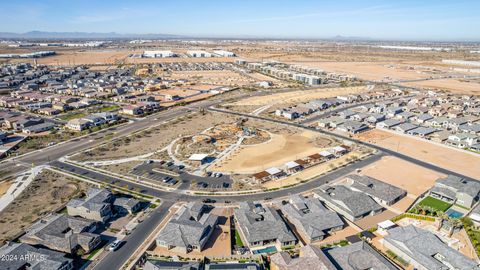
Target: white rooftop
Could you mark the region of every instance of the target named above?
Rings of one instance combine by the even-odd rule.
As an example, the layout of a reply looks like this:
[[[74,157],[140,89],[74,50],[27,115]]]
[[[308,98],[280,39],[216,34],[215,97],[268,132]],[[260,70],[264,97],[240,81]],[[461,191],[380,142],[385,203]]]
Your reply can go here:
[[[324,157],[327,157],[332,156],[332,153],[331,153],[327,151],[322,151],[318,153],[320,154],[320,155]]]
[[[264,170],[271,175],[274,175],[282,172],[281,170],[275,167],[274,167]]]
[[[295,168],[301,165],[299,165],[299,164],[294,161],[290,161],[286,163],[285,164],[285,165],[288,169]]]
[[[189,159],[189,160],[194,161],[200,161],[204,159],[209,155],[206,154],[194,154],[190,156]]]
[[[396,225],[395,223],[390,220],[386,220],[384,221],[383,221],[377,224],[378,226],[379,227],[383,229],[387,229],[392,227]]]
[[[340,146],[336,146],[332,149],[336,152],[341,152],[346,151],[346,149]]]

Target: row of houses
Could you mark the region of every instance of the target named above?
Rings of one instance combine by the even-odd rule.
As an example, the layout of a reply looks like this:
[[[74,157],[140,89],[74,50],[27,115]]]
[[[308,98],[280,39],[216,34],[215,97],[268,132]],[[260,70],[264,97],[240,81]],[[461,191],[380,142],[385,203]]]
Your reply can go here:
[[[386,230],[385,235],[380,242],[384,249],[389,251],[402,259],[415,269],[423,269],[427,270],[440,269],[479,269],[478,262],[464,255],[447,244],[435,234],[424,229],[419,228],[412,225],[404,227],[395,226]],[[342,269],[346,270],[365,269],[399,269],[397,265],[393,264],[390,260],[381,255],[377,250],[364,241],[348,241],[351,243],[342,247],[336,247],[323,250],[315,246],[309,245],[300,248],[298,255],[293,256],[287,252],[280,252],[270,257],[271,264],[269,269],[276,270],[329,270]]]
[[[342,145],[341,146],[337,146],[330,149],[319,152],[306,157],[285,163],[283,167],[279,168],[275,167],[272,167],[260,172],[253,174],[251,178],[255,183],[263,183],[272,180],[277,180],[281,178],[286,177],[304,169],[314,166],[331,159],[339,157],[349,152],[351,147]]]
[[[76,131],[81,131],[92,127],[99,126],[106,124],[114,124],[119,120],[119,116],[115,113],[103,112],[101,113],[97,113],[91,114],[87,116],[70,120],[69,120],[65,126],[68,129]]]
[[[2,129],[5,130],[15,132],[21,132],[27,134],[32,134],[39,133],[51,130],[57,127],[57,125],[49,120],[44,119],[39,117],[35,117],[23,114],[17,112],[5,111],[0,111],[0,124]]]
[[[328,73],[322,70],[313,68],[303,67],[296,65],[291,65],[275,61],[270,61],[261,63],[253,62],[248,62],[242,59],[235,60],[235,64],[247,67],[248,69],[253,70],[284,80],[294,80],[307,85],[318,85],[331,82],[348,81],[353,81],[357,79],[352,76],[333,73]]]
[[[318,99],[314,100],[291,107],[277,109],[275,112],[275,116],[280,116],[291,120],[309,115],[315,112],[325,110],[329,108],[347,104],[357,103],[369,101],[373,101],[379,99],[392,98],[407,94],[409,92],[398,89],[394,89],[390,91],[385,91],[369,92],[361,94],[354,94],[338,96],[334,98]]]
[[[430,110],[422,105],[431,103],[432,98],[420,98],[416,97],[408,97],[393,101],[378,102],[375,104],[366,104],[342,111],[333,116],[319,120],[317,125],[321,128],[330,128],[353,134],[365,131],[373,127],[392,130],[400,133],[424,138],[440,142],[460,148],[469,148],[473,150],[480,149],[479,139],[480,133],[480,127],[479,114],[475,112],[464,112],[460,115],[454,117],[440,116],[434,116],[427,112]],[[469,103],[472,108],[477,108],[477,102],[473,101]],[[421,105],[409,106],[416,102],[421,102]]]

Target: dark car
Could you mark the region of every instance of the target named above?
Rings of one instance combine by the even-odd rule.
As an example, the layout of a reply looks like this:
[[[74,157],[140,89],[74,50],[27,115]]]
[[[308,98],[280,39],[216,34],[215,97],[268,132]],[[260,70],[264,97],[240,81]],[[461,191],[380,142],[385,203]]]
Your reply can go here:
[[[206,203],[214,203],[217,201],[209,198],[206,199],[205,199],[201,202]]]

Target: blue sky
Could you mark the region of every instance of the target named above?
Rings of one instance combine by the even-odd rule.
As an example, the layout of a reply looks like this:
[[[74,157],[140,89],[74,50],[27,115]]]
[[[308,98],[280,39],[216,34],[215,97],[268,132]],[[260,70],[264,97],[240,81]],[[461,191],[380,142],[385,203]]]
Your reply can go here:
[[[448,1],[438,0],[356,1],[264,0],[204,0],[148,1],[144,0],[130,1],[115,0],[81,1],[60,1],[24,0],[12,1],[0,0],[0,32],[25,32],[33,30],[64,32],[78,31],[83,32],[154,33],[189,35],[203,37],[232,37],[327,38],[337,35],[402,40],[437,40],[480,41],[480,0],[467,1],[457,0]]]

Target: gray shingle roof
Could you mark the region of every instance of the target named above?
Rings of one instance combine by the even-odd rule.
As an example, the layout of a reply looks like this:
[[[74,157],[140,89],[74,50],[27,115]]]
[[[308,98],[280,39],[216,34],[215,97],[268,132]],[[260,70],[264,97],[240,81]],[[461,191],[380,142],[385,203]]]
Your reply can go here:
[[[292,222],[298,230],[300,230],[311,239],[326,235],[326,231],[344,225],[342,220],[336,212],[331,211],[324,207],[318,199],[314,198],[304,198],[299,195],[295,195],[290,201],[291,203],[282,206],[281,210],[290,222]]]
[[[157,238],[157,242],[163,242],[168,245],[187,248],[189,246],[193,246],[202,247],[208,241],[208,237],[218,221],[218,216],[207,213],[204,205],[197,203],[189,203],[189,204],[180,208],[170,221],[160,233]]]
[[[315,191],[320,200],[329,202],[349,213],[355,217],[364,215],[369,213],[373,211],[380,211],[383,207],[378,204],[371,198],[367,195],[360,192],[354,191],[347,187],[342,185],[336,185],[334,186],[329,186],[323,187]]]
[[[332,249],[326,251],[327,256],[333,261],[335,265],[338,269],[347,270],[369,269],[382,270],[394,270],[398,269],[370,246],[370,245],[363,241],[346,246]]]
[[[406,195],[406,191],[402,189],[384,182],[368,176],[354,174],[346,177],[354,182],[350,185],[353,189],[358,190],[365,193],[370,196],[388,202],[392,202]]]
[[[86,198],[82,199],[74,199],[68,202],[67,206],[74,207],[78,207],[82,206],[92,211],[99,211],[105,207],[110,206],[111,192],[105,189],[90,188],[87,192]]]
[[[12,260],[7,263],[4,262],[0,263],[1,269],[12,270],[23,269],[29,267],[28,269],[45,270],[53,270],[60,269],[72,263],[73,259],[66,258],[64,253],[42,248],[36,248],[27,244],[10,242],[0,247],[0,256],[8,255],[12,258],[17,258],[16,260]]]
[[[451,269],[434,257],[436,254],[443,256],[445,261],[452,265],[456,269],[468,270],[469,269],[479,269],[478,263],[468,258],[457,251],[449,247],[444,243],[434,234],[425,230],[410,225],[406,227],[398,227],[388,230],[388,235],[384,237],[384,240],[391,244],[409,256],[414,260],[428,269],[443,270]]]
[[[301,248],[301,256],[293,258],[286,252],[280,252],[275,254],[271,256],[271,260],[275,265],[279,267],[279,270],[335,270],[336,268],[319,247],[308,245]]]
[[[281,242],[296,241],[295,237],[291,231],[284,222],[276,210],[269,207],[264,207],[260,204],[255,204],[252,202],[242,202],[239,209],[235,209],[235,217],[242,228],[242,230],[249,243],[261,241],[278,239]]]
[[[25,234],[19,240],[23,242],[35,242],[46,246],[50,248],[65,251],[72,251],[77,245],[86,246],[93,239],[99,237],[97,234],[88,233],[87,231],[94,226],[96,222],[94,221],[76,217],[72,217],[61,214],[53,214],[41,219],[28,228]]]
[[[456,190],[456,192],[461,192],[469,195],[473,197],[475,197],[479,194],[480,190],[480,182],[472,180],[468,180],[463,178],[451,175],[448,175],[447,177],[440,179],[436,181],[436,185],[445,186],[450,188],[454,190]]]

